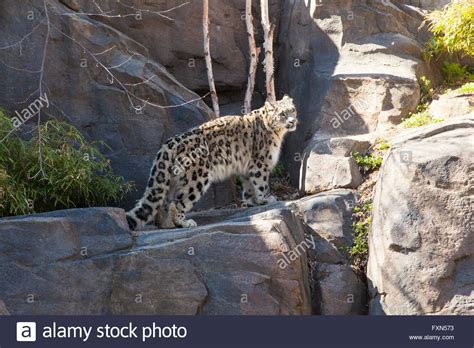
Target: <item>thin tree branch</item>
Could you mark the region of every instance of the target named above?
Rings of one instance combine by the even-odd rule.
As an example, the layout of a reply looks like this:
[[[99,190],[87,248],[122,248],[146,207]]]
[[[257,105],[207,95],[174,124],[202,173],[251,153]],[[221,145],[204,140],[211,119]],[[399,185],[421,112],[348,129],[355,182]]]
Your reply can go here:
[[[247,30],[249,47],[250,61],[248,77],[247,88],[244,101],[244,113],[249,113],[251,110],[251,104],[255,83],[255,78],[258,61],[259,49],[257,49],[255,42],[253,21],[252,8],[252,0],[246,0],[246,9],[245,13],[246,17],[246,26]]]
[[[212,67],[212,61],[210,53],[210,45],[209,22],[209,4],[208,0],[203,0],[203,26],[204,48],[204,53],[207,73],[210,91],[214,112],[217,118],[220,114],[217,92],[216,91]]]
[[[261,6],[262,25],[264,30],[264,46],[265,56],[264,67],[266,79],[267,100],[274,103],[276,99],[275,95],[274,76],[273,44],[273,40],[274,26],[270,24],[269,15],[268,0],[260,0]]]
[[[39,96],[41,97],[43,93],[43,83],[45,64],[51,28],[49,14],[46,0],[43,0],[44,9],[44,13],[46,21],[47,30],[46,31],[45,41],[43,49],[43,53],[40,70],[39,85]],[[33,178],[41,174],[45,179],[47,176],[43,168],[42,145],[41,122],[41,107],[38,112],[37,120],[38,134],[38,153],[39,169],[38,173],[33,176]]]
[[[139,112],[143,109],[145,105],[148,105],[163,109],[176,108],[201,100],[206,97],[209,93],[203,96],[184,102],[180,104],[170,105],[160,105],[149,101],[139,97],[126,88],[124,83],[122,83],[110,69],[106,66],[88,49],[81,43],[52,24],[51,25],[52,28],[71,40],[77,45],[93,59],[97,64],[99,66],[106,71],[111,78],[112,78],[114,83],[117,83],[126,94],[128,99],[131,106],[135,111]],[[142,102],[143,104],[139,106],[134,104],[133,99]]]

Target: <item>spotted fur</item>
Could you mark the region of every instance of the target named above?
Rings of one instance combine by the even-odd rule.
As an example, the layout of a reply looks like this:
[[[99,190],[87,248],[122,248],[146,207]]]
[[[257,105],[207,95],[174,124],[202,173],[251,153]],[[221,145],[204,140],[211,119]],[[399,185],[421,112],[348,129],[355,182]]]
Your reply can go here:
[[[127,213],[127,221],[132,230],[140,229],[155,218],[155,224],[164,228],[197,226],[194,220],[186,219],[185,215],[208,189],[211,183],[223,180],[232,175],[240,175],[243,183],[243,200],[247,205],[264,204],[276,199],[269,195],[269,179],[271,170],[277,162],[285,134],[296,129],[297,121],[295,107],[291,98],[287,96],[273,104],[266,102],[264,106],[243,116],[228,116],[215,119],[169,139],[159,150],[153,163],[147,187],[143,196],[132,210]]]

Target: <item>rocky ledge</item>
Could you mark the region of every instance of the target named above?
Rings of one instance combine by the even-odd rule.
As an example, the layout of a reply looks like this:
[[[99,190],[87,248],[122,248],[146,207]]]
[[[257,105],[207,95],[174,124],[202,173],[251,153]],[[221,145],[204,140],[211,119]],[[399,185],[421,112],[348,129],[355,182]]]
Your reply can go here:
[[[334,191],[293,202],[280,202],[267,206],[248,209],[205,211],[192,216],[202,225],[194,229],[148,230],[132,234],[127,227],[124,210],[116,208],[75,209],[0,220],[0,297],[11,314],[284,314],[292,315],[316,312],[341,314],[362,313],[365,309],[365,288],[335,246],[351,244],[350,218],[355,196],[349,191]],[[335,296],[345,298],[354,293],[351,301],[333,306]],[[318,266],[311,273],[309,266],[317,262]],[[311,292],[317,282],[319,290]]]

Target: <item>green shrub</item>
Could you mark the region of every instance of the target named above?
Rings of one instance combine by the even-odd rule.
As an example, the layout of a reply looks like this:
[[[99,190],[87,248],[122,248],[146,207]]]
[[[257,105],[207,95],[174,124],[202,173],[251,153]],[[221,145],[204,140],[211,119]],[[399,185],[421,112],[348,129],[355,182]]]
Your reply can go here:
[[[450,4],[446,5],[443,9],[434,11],[428,14],[427,18],[429,22],[429,27],[434,35],[432,39],[428,44],[427,49],[427,55],[430,57],[437,56],[443,52],[454,53],[458,53],[470,56],[474,56],[474,4],[472,0],[453,0]]]
[[[358,165],[362,170],[363,174],[380,168],[383,159],[381,155],[375,154],[374,153],[368,154],[361,154],[356,151],[354,152],[353,152],[352,156]]]
[[[448,85],[452,85],[462,83],[464,80],[469,79],[469,73],[467,67],[463,67],[457,63],[444,61],[442,69],[443,75],[445,80]]]
[[[423,126],[431,124],[438,123],[444,121],[444,119],[431,116],[428,110],[423,111],[415,113],[410,113],[408,117],[403,120],[401,124],[403,128],[411,128]]]
[[[367,264],[368,254],[368,236],[371,224],[372,201],[368,200],[359,204],[354,208],[352,218],[352,227],[353,245],[350,247],[342,247],[341,250],[349,256],[353,265],[358,269],[363,270]]]
[[[109,161],[101,154],[95,145],[87,143],[78,130],[72,126],[56,120],[50,120],[40,126],[42,166],[44,173],[41,172],[39,157],[40,148],[38,139],[35,135],[31,140],[24,140],[15,134],[11,120],[0,111],[0,216],[20,215],[66,208],[96,206],[120,200],[131,188],[130,183],[125,183],[122,177],[114,175],[111,169]]]

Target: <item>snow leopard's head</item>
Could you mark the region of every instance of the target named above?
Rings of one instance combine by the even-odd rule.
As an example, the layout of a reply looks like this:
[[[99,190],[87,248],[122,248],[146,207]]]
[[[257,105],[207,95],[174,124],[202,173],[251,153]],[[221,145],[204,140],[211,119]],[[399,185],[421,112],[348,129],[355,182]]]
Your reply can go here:
[[[272,128],[289,132],[296,130],[297,124],[297,112],[292,98],[290,98],[287,94],[282,99],[274,103],[266,102],[265,104],[265,108],[268,113],[269,117],[269,124]]]

